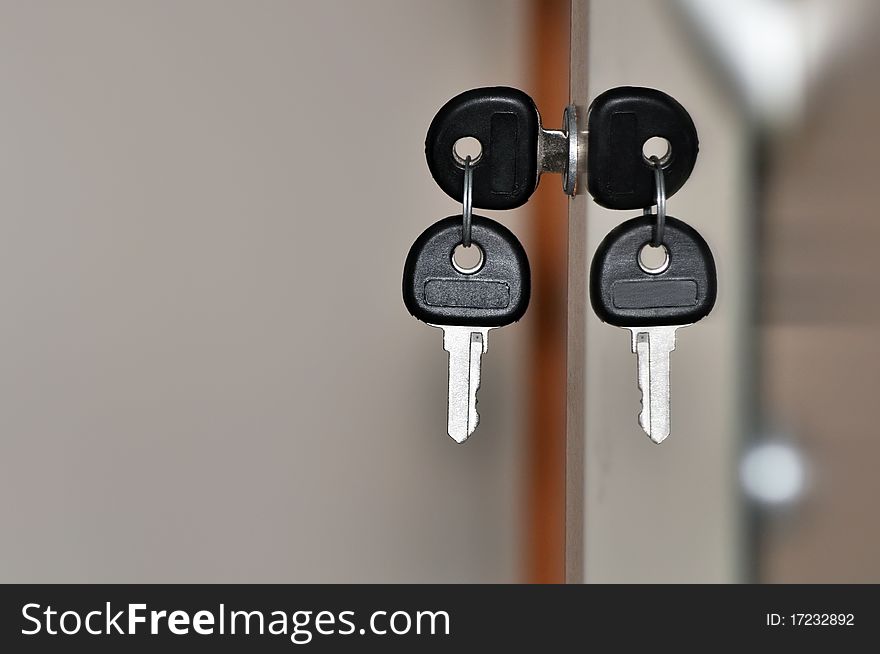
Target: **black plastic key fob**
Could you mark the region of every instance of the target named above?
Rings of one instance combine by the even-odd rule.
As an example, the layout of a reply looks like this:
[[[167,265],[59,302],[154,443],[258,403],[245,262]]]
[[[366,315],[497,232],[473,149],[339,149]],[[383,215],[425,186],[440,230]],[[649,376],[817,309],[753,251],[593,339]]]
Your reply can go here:
[[[653,168],[643,152],[643,145],[653,137],[663,137],[668,143],[668,154],[661,159],[667,197],[672,195],[684,185],[693,170],[699,149],[697,132],[690,115],[678,101],[659,90],[640,87],[617,87],[602,93],[591,103],[588,121],[587,180],[588,191],[599,205],[612,209],[639,209],[655,205],[655,184]]]
[[[538,155],[537,148],[540,126],[539,114],[531,97],[517,89],[506,87],[489,87],[469,90],[452,98],[438,112],[432,121],[428,131],[425,146],[427,162],[432,175],[443,191],[456,200],[461,200],[463,193],[463,177],[464,163],[454,150],[456,142],[461,138],[472,137],[481,143],[481,154],[474,163],[472,199],[474,207],[488,209],[512,209],[524,204],[536,188],[538,181]]]
[[[640,260],[641,249],[651,242],[654,232],[656,215],[648,215],[631,219],[615,227],[601,243],[592,261],[589,282],[591,302],[594,310],[602,321],[620,327],[642,327],[691,324],[706,316],[713,308],[717,292],[717,283],[715,263],[709,246],[696,230],[680,220],[666,216],[662,243],[666,249],[666,263],[655,269],[648,269]]]
[[[491,327],[499,327],[518,321],[527,309],[530,296],[530,268],[524,249],[514,234],[501,224],[481,216],[473,215],[471,226],[472,247],[479,247],[482,254],[482,263],[471,272],[463,272],[453,261],[454,250],[462,242],[462,216],[447,217],[432,225],[418,237],[408,253],[404,267],[402,290],[406,307],[413,316],[428,324]]]

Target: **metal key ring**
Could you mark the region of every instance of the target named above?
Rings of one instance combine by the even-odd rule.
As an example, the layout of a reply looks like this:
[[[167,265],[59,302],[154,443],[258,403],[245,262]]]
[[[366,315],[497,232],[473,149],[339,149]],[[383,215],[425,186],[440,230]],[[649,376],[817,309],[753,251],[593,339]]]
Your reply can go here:
[[[660,159],[656,156],[652,155],[648,160],[654,170],[655,183],[656,193],[655,198],[656,214],[657,218],[654,230],[653,239],[651,243],[652,247],[659,247],[663,242],[664,231],[666,215],[666,203],[665,180]],[[644,213],[649,216],[651,209],[645,209]]]
[[[462,207],[462,215],[463,219],[462,230],[462,244],[466,248],[471,246],[472,199],[473,181],[473,170],[471,157],[467,156],[464,163],[464,185]]]

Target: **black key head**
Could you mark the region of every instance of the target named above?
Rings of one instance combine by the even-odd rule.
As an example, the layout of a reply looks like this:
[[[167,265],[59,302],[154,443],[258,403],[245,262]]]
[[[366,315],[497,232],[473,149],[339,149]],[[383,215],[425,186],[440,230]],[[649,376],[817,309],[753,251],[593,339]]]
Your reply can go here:
[[[637,217],[620,224],[607,235],[598,248],[592,261],[589,281],[591,302],[594,310],[602,321],[621,327],[645,327],[667,325],[686,325],[700,320],[713,309],[717,293],[717,280],[714,260],[709,246],[699,233],[681,220],[666,216],[663,243],[666,249],[666,263],[650,272],[640,260],[640,252],[652,239],[657,216],[650,215]]]
[[[588,191],[599,205],[612,209],[639,209],[655,205],[655,189],[654,170],[643,152],[643,145],[652,137],[664,137],[670,143],[667,156],[662,158],[666,195],[671,196],[683,186],[694,168],[698,151],[698,137],[693,121],[683,106],[670,96],[656,89],[637,87],[617,87],[602,93],[591,103],[588,121],[587,180]]]
[[[482,150],[473,167],[473,207],[488,209],[512,209],[524,204],[536,188],[538,181],[537,147],[540,125],[539,115],[534,102],[527,94],[517,89],[506,87],[489,87],[470,90],[455,96],[442,107],[432,121],[427,134],[425,149],[428,166],[433,177],[442,190],[455,200],[462,201],[464,161],[454,152],[455,143],[461,138],[474,137],[480,142]]]
[[[473,215],[471,229],[473,247],[479,247],[482,253],[482,263],[471,272],[464,272],[453,262],[453,253],[462,240],[462,216],[444,218],[431,226],[417,238],[406,258],[403,277],[403,296],[406,307],[413,316],[424,322],[436,325],[452,325],[486,327],[500,327],[519,320],[526,311],[530,296],[530,270],[526,253],[515,235],[501,224],[481,216]]]

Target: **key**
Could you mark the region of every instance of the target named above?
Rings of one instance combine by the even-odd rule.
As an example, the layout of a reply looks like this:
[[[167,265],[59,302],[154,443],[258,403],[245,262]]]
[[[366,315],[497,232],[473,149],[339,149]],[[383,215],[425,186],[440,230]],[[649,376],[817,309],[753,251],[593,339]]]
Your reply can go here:
[[[458,264],[452,255],[462,241],[462,219],[460,215],[446,218],[431,226],[417,238],[406,258],[403,277],[403,296],[406,307],[413,316],[426,323],[443,330],[443,346],[449,357],[448,402],[448,434],[458,443],[464,442],[475,430],[479,422],[477,403],[482,356],[487,352],[489,330],[513,323],[520,319],[526,311],[530,296],[530,269],[525,251],[513,233],[501,224],[481,216],[473,215],[471,225],[472,247],[479,248],[480,262],[468,270]]]
[[[669,369],[670,355],[676,344],[676,332],[679,328],[693,324],[709,314],[714,305],[717,292],[716,268],[710,248],[698,232],[682,221],[670,216],[666,217],[663,240],[666,260],[652,267],[644,261],[643,250],[652,241],[656,216],[651,214],[626,221],[611,231],[600,244],[591,264],[590,279],[590,294],[592,307],[603,322],[630,330],[632,338],[632,350],[637,356],[639,386],[642,396],[642,408],[638,422],[653,442],[661,443],[670,434],[670,410]]]

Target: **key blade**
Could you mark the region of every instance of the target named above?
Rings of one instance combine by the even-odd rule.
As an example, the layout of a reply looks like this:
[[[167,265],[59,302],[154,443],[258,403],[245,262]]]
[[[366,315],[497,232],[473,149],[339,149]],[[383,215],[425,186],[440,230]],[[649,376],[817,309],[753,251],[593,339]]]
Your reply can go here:
[[[459,443],[464,442],[475,430],[479,422],[479,416],[477,410],[477,393],[480,383],[481,358],[488,348],[488,333],[490,328],[477,327],[447,326],[440,326],[444,333],[444,349],[449,353],[448,396],[448,420],[447,429],[449,436]]]
[[[638,385],[642,394],[642,408],[639,418],[640,425],[652,441],[658,445],[670,434],[670,387],[669,382],[670,366],[670,354],[675,348],[675,337],[678,326],[658,326],[656,327],[631,327],[632,337],[632,351],[637,355],[638,365]]]

